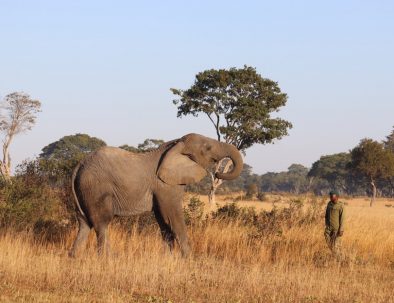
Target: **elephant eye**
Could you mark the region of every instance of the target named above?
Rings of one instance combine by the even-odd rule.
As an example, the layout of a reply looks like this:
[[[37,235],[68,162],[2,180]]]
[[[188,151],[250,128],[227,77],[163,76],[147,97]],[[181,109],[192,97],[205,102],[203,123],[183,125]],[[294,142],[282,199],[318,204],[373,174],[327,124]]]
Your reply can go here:
[[[210,151],[212,148],[212,146],[207,146],[206,149],[208,151]]]

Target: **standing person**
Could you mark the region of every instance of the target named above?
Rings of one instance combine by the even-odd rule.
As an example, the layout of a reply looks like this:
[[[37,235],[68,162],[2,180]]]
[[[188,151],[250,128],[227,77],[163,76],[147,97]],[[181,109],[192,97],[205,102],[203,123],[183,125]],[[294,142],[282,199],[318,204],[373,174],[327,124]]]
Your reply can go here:
[[[325,217],[325,230],[324,234],[328,246],[332,252],[336,257],[340,257],[341,253],[341,238],[344,232],[345,208],[343,203],[339,199],[339,195],[337,191],[333,190],[329,192],[330,200],[327,205]]]

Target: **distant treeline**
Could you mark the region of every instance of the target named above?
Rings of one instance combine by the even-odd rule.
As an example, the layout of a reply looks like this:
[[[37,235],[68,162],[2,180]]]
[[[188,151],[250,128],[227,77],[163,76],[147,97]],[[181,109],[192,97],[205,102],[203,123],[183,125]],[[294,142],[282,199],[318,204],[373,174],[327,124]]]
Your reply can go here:
[[[357,196],[372,195],[367,179],[360,175],[353,175],[349,169],[344,176],[343,171],[339,172],[332,172],[329,177],[316,171],[318,166],[321,169],[332,169],[332,167],[321,167],[321,165],[326,165],[326,159],[338,158],[343,156],[350,157],[350,153],[342,153],[323,157],[321,160],[315,162],[314,166],[310,169],[300,164],[294,164],[290,165],[287,171],[279,172],[270,172],[260,175],[252,173],[252,168],[249,164],[244,164],[244,169],[241,175],[238,179],[231,181],[225,181],[216,193],[221,194],[242,191],[250,195],[257,195],[261,193],[273,192],[299,194],[311,192],[317,195],[326,195],[331,189],[337,189],[342,195]],[[390,197],[394,197],[394,178],[387,180],[379,180],[377,185],[378,191],[378,196]],[[189,186],[188,191],[204,194],[209,193],[210,181],[207,176],[200,183]],[[334,162],[333,167],[339,164]]]
[[[243,172],[238,179],[224,182],[217,192],[221,193],[243,191],[251,195],[267,192],[285,192],[297,194],[311,192],[317,195],[325,195],[332,189],[336,189],[343,195],[360,195],[394,197],[394,129],[382,143],[369,139],[364,139],[355,147],[351,151],[329,155],[321,156],[319,160],[315,161],[310,169],[300,164],[291,164],[286,172],[269,172],[262,175],[253,174],[251,165],[245,164]],[[209,190],[210,182],[208,177],[197,184],[188,187],[190,191],[206,194]]]
[[[374,184],[378,196],[394,197],[394,129],[386,140],[381,143],[368,139],[363,139],[358,146],[349,152],[322,156],[309,168],[299,164],[291,164],[286,172],[270,172],[260,175],[253,173],[252,166],[245,164],[240,177],[231,181],[226,181],[218,188],[217,193],[224,193],[244,191],[250,195],[268,192],[285,192],[297,194],[311,192],[317,195],[325,195],[330,189],[335,189],[346,195],[373,195]],[[15,179],[33,174],[45,179],[50,186],[60,187],[69,186],[71,172],[78,162],[87,154],[107,144],[102,140],[85,134],[77,134],[64,137],[44,147],[41,153],[36,159],[24,162],[17,167]],[[165,141],[157,139],[147,139],[136,147],[125,145],[119,147],[132,152],[143,153],[156,148]],[[201,182],[187,186],[188,191],[204,194],[208,194],[212,185],[211,176],[207,175]]]

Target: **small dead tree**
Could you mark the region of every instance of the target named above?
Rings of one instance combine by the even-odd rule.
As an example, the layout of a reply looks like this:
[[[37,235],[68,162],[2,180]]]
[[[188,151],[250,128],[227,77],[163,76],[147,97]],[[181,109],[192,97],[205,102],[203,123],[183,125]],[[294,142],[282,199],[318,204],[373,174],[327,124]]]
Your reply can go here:
[[[3,158],[0,164],[0,170],[2,175],[5,180],[9,181],[11,173],[11,159],[9,149],[12,141],[17,134],[30,130],[36,122],[36,114],[41,111],[41,102],[37,100],[33,100],[28,94],[21,92],[14,92],[6,96],[0,106],[0,131],[4,134],[3,145]]]

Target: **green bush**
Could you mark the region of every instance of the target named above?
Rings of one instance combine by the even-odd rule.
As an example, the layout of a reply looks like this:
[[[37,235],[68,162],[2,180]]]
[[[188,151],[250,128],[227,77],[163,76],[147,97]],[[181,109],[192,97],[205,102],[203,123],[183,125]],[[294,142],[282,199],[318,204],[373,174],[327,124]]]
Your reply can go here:
[[[250,183],[252,184],[248,184],[246,188],[246,199],[253,199],[258,193],[258,185],[255,183]]]
[[[250,229],[249,234],[250,238],[260,239],[272,236],[282,236],[285,229],[289,229],[295,226],[301,226],[315,223],[323,220],[324,214],[324,203],[313,200],[308,203],[308,207],[304,207],[304,201],[297,199],[293,199],[288,207],[280,209],[276,207],[269,211],[263,210],[259,212],[256,212],[255,208],[251,207],[246,208],[240,207],[235,203],[230,203],[220,207],[215,211],[211,213],[212,220],[218,220],[228,222],[237,222]]]
[[[256,197],[257,197],[258,200],[263,202],[268,200],[268,199],[265,193],[263,192],[258,192]]]
[[[17,230],[31,229],[38,220],[55,220],[70,219],[71,215],[66,207],[63,199],[64,195],[64,190],[57,188],[52,188],[44,177],[37,171],[37,167],[30,162],[25,162],[23,168],[19,168],[16,176],[11,179],[11,182],[3,183],[0,189],[0,226],[4,226],[11,227]]]
[[[63,219],[63,220],[44,219],[40,218],[39,220],[35,222],[33,228],[33,232],[35,239],[45,242],[56,243],[64,241],[65,237],[71,231],[72,227],[71,222],[68,220]]]

